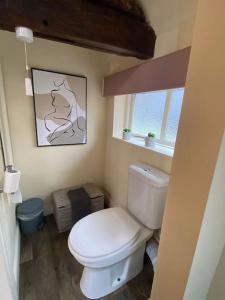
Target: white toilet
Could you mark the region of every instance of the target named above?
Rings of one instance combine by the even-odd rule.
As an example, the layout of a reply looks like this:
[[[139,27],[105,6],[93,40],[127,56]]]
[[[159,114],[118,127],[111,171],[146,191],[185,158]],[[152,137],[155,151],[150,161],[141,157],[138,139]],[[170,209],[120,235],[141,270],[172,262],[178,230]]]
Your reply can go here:
[[[74,225],[69,235],[68,244],[70,251],[77,261],[84,266],[82,277],[80,283],[81,290],[85,296],[91,299],[96,299],[111,293],[123,285],[142,271],[146,242],[152,237],[153,230],[161,228],[167,188],[169,180],[168,174],[150,166],[138,163],[129,167],[128,190],[128,211],[118,207],[110,208],[93,213],[82,219]]]

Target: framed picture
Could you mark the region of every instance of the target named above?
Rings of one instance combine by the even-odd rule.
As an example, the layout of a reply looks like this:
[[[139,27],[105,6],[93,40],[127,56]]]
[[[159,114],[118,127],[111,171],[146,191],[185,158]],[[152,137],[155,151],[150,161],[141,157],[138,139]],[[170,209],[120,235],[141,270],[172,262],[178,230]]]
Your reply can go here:
[[[85,77],[32,68],[31,68],[35,115],[37,139],[37,146],[43,146],[73,145],[80,144],[86,144],[87,140],[87,78]]]

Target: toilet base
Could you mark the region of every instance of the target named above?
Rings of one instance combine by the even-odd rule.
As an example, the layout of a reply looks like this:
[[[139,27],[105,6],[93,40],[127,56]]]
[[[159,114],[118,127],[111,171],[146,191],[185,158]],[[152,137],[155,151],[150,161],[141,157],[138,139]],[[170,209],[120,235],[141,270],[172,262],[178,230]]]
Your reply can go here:
[[[144,244],[139,248],[131,255],[117,263],[113,265],[103,268],[92,268],[84,267],[82,277],[80,282],[80,286],[82,291],[85,296],[91,299],[97,299],[104,296],[109,294],[116,290],[122,286],[141,272],[143,268],[143,262],[145,250],[145,244]]]

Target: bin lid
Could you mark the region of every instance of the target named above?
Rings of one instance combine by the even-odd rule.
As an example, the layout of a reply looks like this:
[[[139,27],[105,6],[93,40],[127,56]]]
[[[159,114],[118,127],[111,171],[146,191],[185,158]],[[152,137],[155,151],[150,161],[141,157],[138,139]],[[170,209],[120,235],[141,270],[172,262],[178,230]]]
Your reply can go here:
[[[17,216],[26,216],[32,214],[36,214],[42,211],[43,209],[43,200],[39,198],[30,198],[17,206]]]

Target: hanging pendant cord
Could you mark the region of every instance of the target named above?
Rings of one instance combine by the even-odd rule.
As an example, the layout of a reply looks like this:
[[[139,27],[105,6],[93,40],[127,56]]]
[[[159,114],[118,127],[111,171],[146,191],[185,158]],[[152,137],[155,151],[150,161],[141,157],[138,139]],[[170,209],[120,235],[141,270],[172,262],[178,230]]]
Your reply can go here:
[[[27,47],[26,42],[24,43],[25,51],[25,66],[27,74],[27,77],[29,77],[29,71],[28,62]]]

